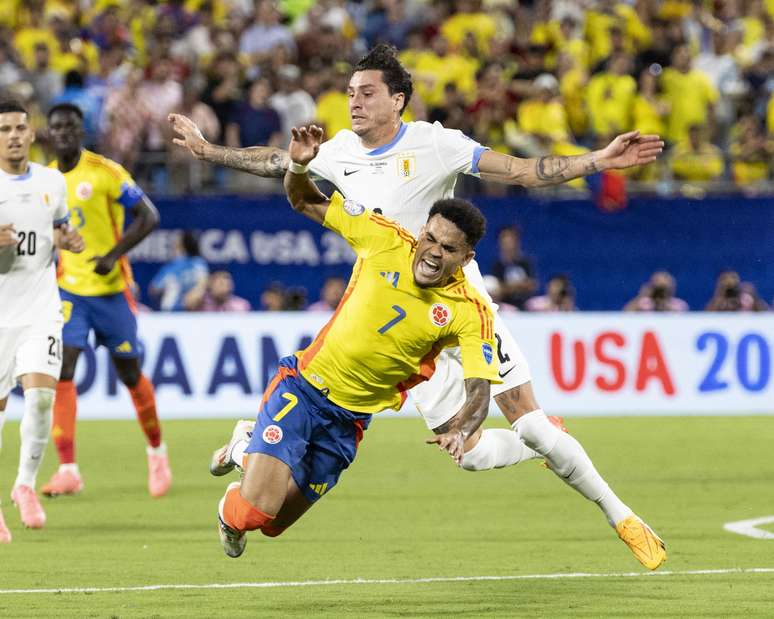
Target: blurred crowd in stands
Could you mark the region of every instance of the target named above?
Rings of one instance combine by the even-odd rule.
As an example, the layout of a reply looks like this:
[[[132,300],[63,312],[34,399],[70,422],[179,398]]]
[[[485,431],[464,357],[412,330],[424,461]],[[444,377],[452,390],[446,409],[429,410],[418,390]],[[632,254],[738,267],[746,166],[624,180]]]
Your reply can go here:
[[[36,159],[45,160],[44,112],[55,102],[70,101],[85,112],[88,146],[120,162],[156,192],[274,190],[277,185],[192,162],[185,152],[172,146],[166,114],[177,111],[192,117],[209,140],[234,146],[287,145],[290,126],[317,120],[330,136],[349,126],[346,87],[352,63],[377,42],[386,41],[400,49],[400,59],[414,76],[416,92],[404,119],[438,120],[499,151],[525,156],[578,154],[607,143],[612,135],[632,129],[663,135],[669,148],[658,164],[630,172],[629,178],[666,192],[677,186],[695,196],[723,180],[751,193],[772,190],[774,152],[774,0],[359,0],[283,0],[3,0],[0,4],[0,89],[26,102],[41,130]],[[477,191],[507,191],[503,186],[485,186]],[[578,178],[571,186],[584,190],[588,181]]]
[[[233,279],[227,271],[211,271],[200,255],[196,235],[191,231],[183,231],[176,244],[175,258],[163,266],[149,284],[148,295],[155,308],[165,311],[334,311],[344,295],[348,283],[342,277],[330,277],[323,283],[319,300],[310,303],[305,288],[274,282],[261,292],[260,306],[254,307],[245,299],[235,294]],[[541,294],[534,260],[522,252],[520,229],[514,225],[498,231],[498,258],[493,265],[481,265],[487,291],[499,307],[500,312],[560,312],[577,311],[575,286],[566,274],[557,274],[549,277]],[[654,312],[682,312],[690,310],[759,312],[769,310],[769,305],[760,297],[753,283],[741,281],[738,272],[728,270],[719,274],[713,296],[704,307],[690,308],[685,301],[676,296],[676,281],[667,271],[656,271],[641,287],[637,295],[623,307],[623,311]],[[143,310],[152,311],[150,307],[142,305]],[[141,291],[135,289],[135,295],[139,296]]]

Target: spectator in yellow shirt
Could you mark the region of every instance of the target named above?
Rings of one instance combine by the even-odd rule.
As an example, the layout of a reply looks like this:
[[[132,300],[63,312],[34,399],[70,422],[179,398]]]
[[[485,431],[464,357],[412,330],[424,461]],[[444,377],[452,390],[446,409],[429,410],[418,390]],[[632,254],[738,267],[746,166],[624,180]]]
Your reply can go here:
[[[767,108],[767,124],[768,132],[770,136],[774,137],[774,93],[770,96]]]
[[[765,180],[769,177],[771,163],[774,158],[774,139],[767,137],[758,120],[755,116],[749,115],[741,118],[731,131],[732,138],[729,150],[732,161],[732,177],[737,185],[744,186]]]
[[[342,129],[349,129],[351,125],[347,91],[349,79],[348,75],[344,70],[335,69],[331,76],[328,88],[319,96],[316,106],[316,119],[323,126],[327,140],[331,138]]]
[[[704,73],[691,68],[691,60],[688,47],[684,45],[676,48],[672,56],[672,67],[665,68],[660,79],[665,101],[670,105],[666,134],[667,139],[674,143],[684,140],[691,125],[706,125],[713,120],[714,104],[718,99],[718,92]]]
[[[417,92],[428,107],[437,107],[443,104],[444,91],[447,84],[454,83],[458,91],[468,99],[474,94],[476,85],[476,73],[479,67],[477,60],[462,55],[449,49],[449,43],[442,34],[437,34],[431,42],[431,50],[425,51],[418,54],[415,59],[414,71],[412,76],[417,80]]]
[[[688,127],[688,138],[676,144],[672,152],[671,166],[674,177],[679,180],[701,182],[717,180],[722,177],[724,170],[724,161],[722,152],[718,147],[710,143],[706,136],[706,127],[695,124]]]
[[[669,113],[669,104],[664,101],[659,92],[659,85],[657,77],[648,67],[641,72],[639,80],[639,90],[634,98],[633,107],[633,128],[644,134],[664,135],[665,129],[664,117]]]
[[[488,55],[490,42],[497,32],[497,25],[494,18],[481,10],[481,3],[477,0],[458,0],[455,5],[456,10],[441,26],[440,32],[448,39],[453,49],[461,48],[467,34],[471,33],[475,38],[479,51],[484,56]]]
[[[520,128],[525,132],[557,141],[570,139],[570,131],[565,109],[559,97],[559,85],[557,79],[551,74],[545,73],[540,75],[535,79],[533,84],[535,95],[519,105],[518,110],[518,119]]]
[[[588,116],[585,99],[586,88],[588,81],[588,75],[586,70],[578,65],[576,59],[567,53],[563,53],[559,55],[558,69],[560,88],[560,94],[567,114],[569,126],[573,136],[585,136],[588,129]]]
[[[17,29],[13,37],[13,45],[21,57],[26,67],[31,69],[34,65],[34,55],[36,45],[40,43],[46,44],[52,52],[56,45],[56,39],[51,31],[46,27],[43,10],[43,3],[30,5],[27,9],[28,13],[27,24],[22,27]]]
[[[637,89],[637,84],[634,78],[628,74],[631,70],[631,58],[625,54],[616,54],[609,59],[607,70],[591,77],[587,89],[587,104],[593,133],[597,135],[613,135],[624,132],[630,129],[632,124],[632,110]]]
[[[594,8],[586,13],[586,22],[585,27],[586,39],[590,45],[590,60],[592,66],[610,56],[613,50],[613,46],[611,38],[611,30],[615,27],[619,28],[623,37],[624,50],[630,53],[645,49],[650,45],[652,38],[651,31],[642,21],[633,7],[623,3],[617,3],[613,0],[600,0]]]

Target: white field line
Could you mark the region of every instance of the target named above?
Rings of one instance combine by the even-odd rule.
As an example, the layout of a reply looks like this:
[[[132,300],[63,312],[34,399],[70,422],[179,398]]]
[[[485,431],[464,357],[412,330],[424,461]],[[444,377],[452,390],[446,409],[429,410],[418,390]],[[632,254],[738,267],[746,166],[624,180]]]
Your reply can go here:
[[[604,573],[566,573],[484,576],[434,577],[410,579],[343,579],[273,582],[222,583],[200,584],[168,584],[116,587],[48,588],[26,589],[0,589],[0,594],[81,593],[99,593],[174,590],[227,589],[252,588],[283,588],[362,585],[402,585],[462,582],[535,580],[575,579],[582,578],[620,578],[742,574],[774,574],[774,567],[738,568],[671,571]]]

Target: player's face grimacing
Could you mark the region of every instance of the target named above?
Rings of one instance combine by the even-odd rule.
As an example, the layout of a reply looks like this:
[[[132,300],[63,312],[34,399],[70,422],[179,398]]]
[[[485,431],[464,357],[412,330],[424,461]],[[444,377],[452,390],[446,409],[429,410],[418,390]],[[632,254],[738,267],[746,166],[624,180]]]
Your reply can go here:
[[[22,112],[7,112],[0,114],[0,159],[14,164],[22,162],[27,158],[30,146],[34,140],[34,132],[28,122],[27,115]]]
[[[464,233],[452,222],[436,213],[425,225],[420,233],[412,267],[415,284],[422,288],[444,286],[459,268],[468,264],[475,254],[468,244]]]
[[[62,110],[56,111],[50,116],[48,123],[48,127],[52,148],[58,156],[75,151],[80,149],[83,136],[83,128],[81,119],[76,113],[71,111]]]
[[[355,72],[350,80],[348,88],[349,103],[352,131],[362,138],[375,131],[379,131],[386,127],[392,126],[403,105],[404,93],[390,94],[387,84],[383,81],[382,72],[378,70],[365,70]]]

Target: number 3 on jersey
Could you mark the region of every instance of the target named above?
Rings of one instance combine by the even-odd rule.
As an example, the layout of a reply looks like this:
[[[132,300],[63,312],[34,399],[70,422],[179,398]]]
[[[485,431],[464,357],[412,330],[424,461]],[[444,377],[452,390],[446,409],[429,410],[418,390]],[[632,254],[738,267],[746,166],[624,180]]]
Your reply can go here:
[[[383,334],[394,326],[406,317],[406,313],[404,309],[397,305],[393,305],[392,308],[396,313],[397,311],[397,316],[393,318],[379,329],[378,330],[379,334]]]

